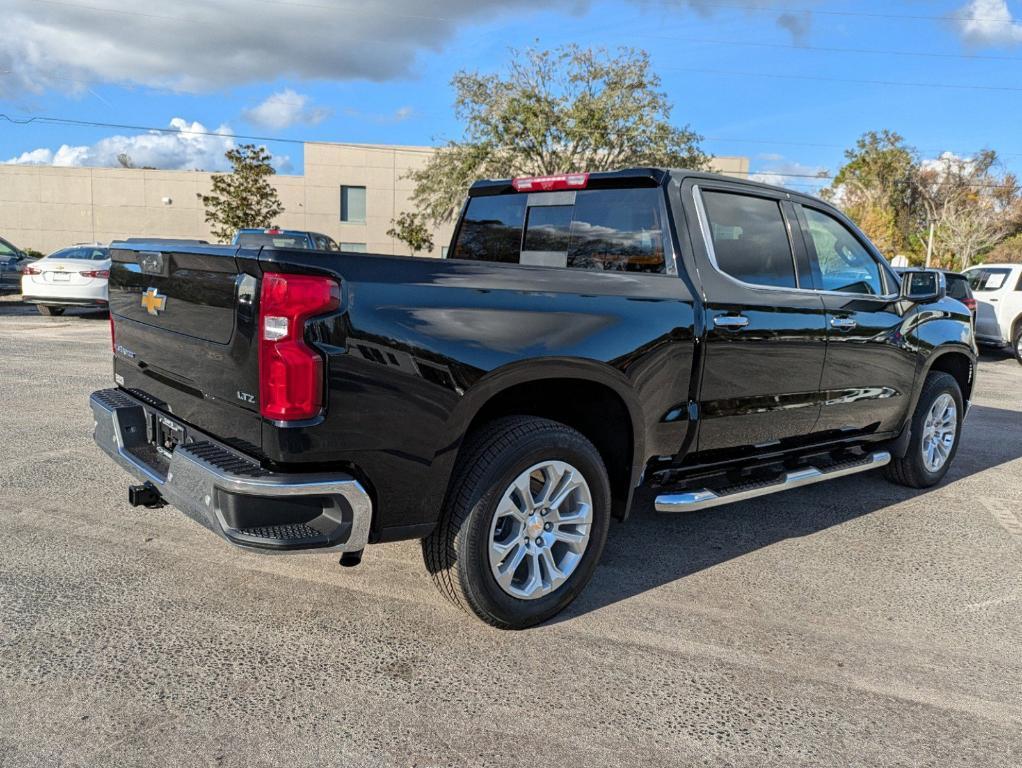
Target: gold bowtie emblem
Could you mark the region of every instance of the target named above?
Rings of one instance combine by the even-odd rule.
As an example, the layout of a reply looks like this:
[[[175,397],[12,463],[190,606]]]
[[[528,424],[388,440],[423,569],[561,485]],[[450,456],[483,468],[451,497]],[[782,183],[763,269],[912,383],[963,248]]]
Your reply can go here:
[[[155,316],[161,311],[165,309],[167,298],[165,295],[161,295],[156,288],[151,287],[141,295],[141,306],[145,308],[148,313]]]

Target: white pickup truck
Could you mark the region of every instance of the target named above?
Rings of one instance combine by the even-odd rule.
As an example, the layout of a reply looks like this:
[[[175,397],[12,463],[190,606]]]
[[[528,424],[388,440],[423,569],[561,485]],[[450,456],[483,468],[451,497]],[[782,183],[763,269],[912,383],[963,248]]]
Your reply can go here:
[[[977,302],[976,337],[980,344],[1010,350],[1022,364],[1022,264],[983,264],[964,271]]]

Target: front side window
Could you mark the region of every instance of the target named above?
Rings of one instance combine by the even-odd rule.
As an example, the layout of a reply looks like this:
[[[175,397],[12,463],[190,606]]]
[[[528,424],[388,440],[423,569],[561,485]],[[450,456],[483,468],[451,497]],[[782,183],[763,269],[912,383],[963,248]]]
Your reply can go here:
[[[879,264],[847,227],[829,215],[811,208],[803,207],[811,242],[814,247],[823,290],[847,293],[880,295],[884,293]]]
[[[703,196],[717,266],[721,271],[743,282],[762,286],[796,288],[797,284],[793,258],[787,231],[779,204],[776,200],[726,192],[704,191]]]

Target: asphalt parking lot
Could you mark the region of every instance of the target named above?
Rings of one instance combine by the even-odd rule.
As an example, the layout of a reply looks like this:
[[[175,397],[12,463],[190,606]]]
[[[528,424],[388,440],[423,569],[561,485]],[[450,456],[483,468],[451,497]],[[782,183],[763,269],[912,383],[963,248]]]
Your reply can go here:
[[[887,484],[878,474],[851,477],[773,497],[685,516],[656,515],[647,496],[627,524],[614,525],[601,567],[583,597],[553,623],[522,633],[498,633],[448,606],[432,588],[415,541],[371,547],[359,569],[340,569],[331,556],[269,558],[238,552],[171,509],[135,510],[126,503],[127,477],[92,446],[88,393],[111,382],[106,316],[77,312],[51,319],[9,301],[0,303],[0,515],[0,766],[313,766],[555,765],[572,766],[1022,766],[1022,366],[1008,359],[984,356],[976,398],[957,461],[942,486],[921,494]]]

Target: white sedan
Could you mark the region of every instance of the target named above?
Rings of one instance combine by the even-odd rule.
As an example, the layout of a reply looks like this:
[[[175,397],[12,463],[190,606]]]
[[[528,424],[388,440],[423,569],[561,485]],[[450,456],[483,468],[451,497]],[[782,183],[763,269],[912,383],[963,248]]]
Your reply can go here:
[[[108,304],[108,280],[111,263],[108,247],[98,245],[79,245],[58,251],[25,267],[22,276],[22,298],[24,302],[36,305],[40,313],[46,315],[60,315],[69,306],[92,306],[106,308]]]

